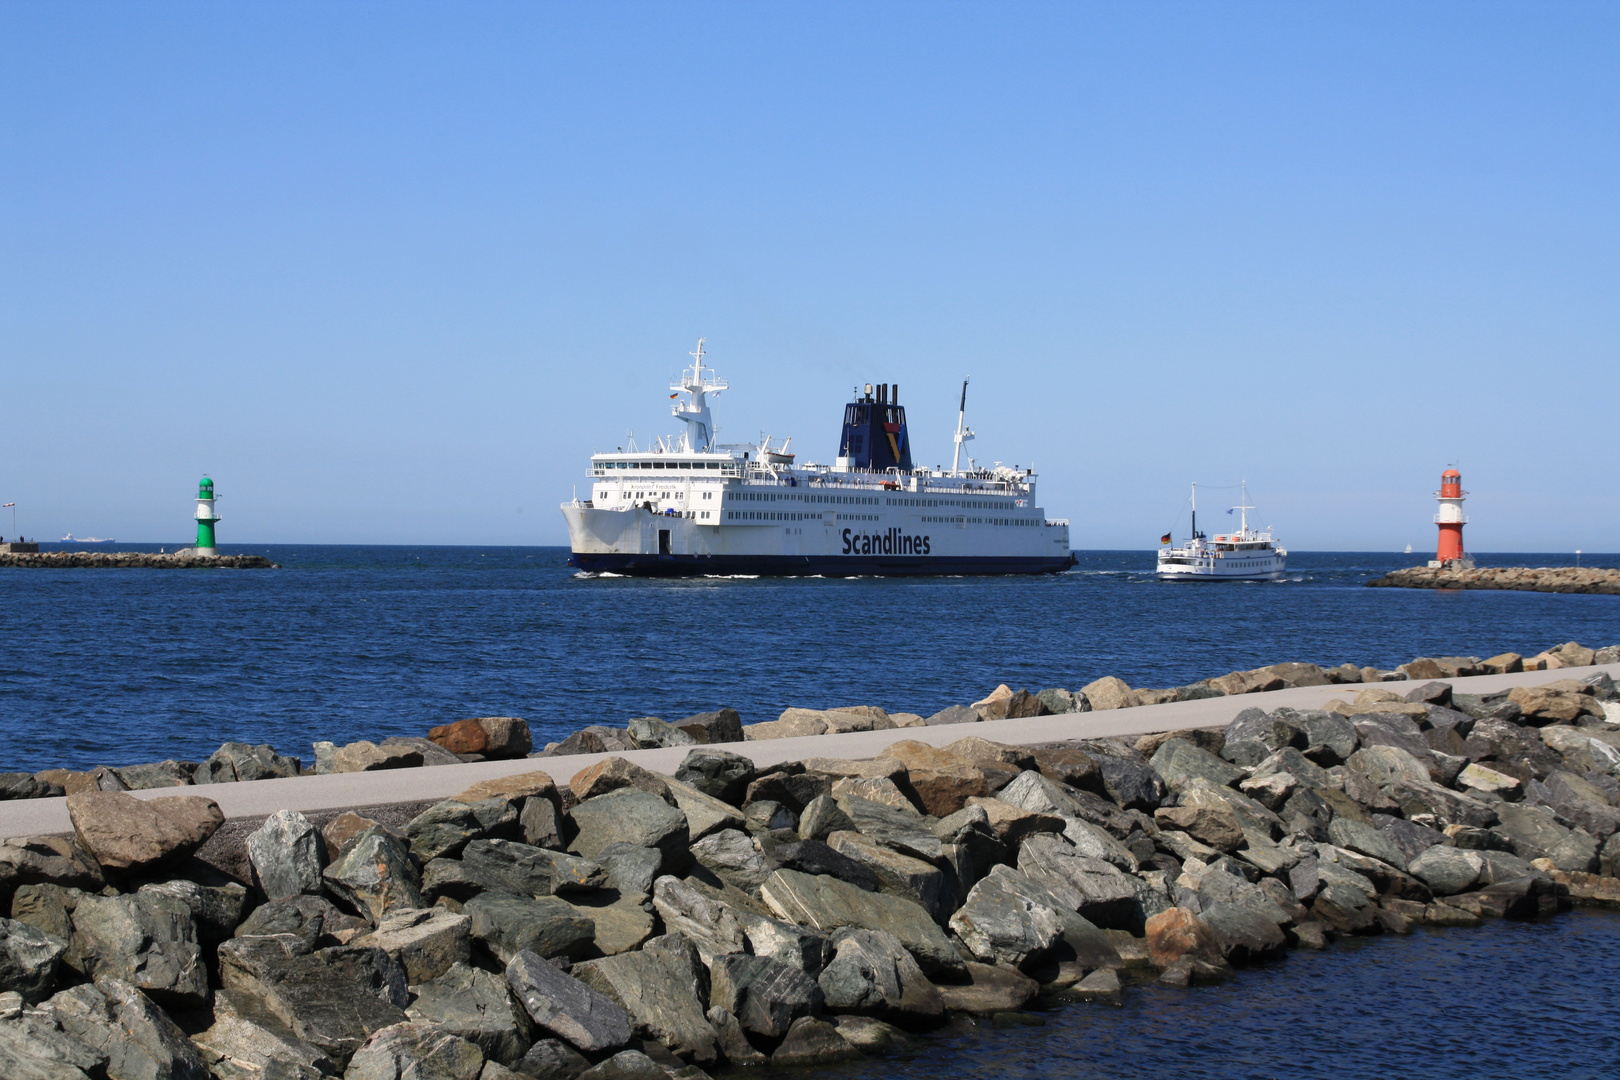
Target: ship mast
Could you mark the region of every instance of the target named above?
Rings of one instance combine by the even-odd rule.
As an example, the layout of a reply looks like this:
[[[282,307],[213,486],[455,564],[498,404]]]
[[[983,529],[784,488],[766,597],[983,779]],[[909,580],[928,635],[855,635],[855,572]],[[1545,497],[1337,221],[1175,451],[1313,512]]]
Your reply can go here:
[[[1192,483],[1191,508],[1191,523],[1192,541],[1198,540],[1198,532],[1196,528],[1196,482]]]
[[[974,438],[974,432],[965,428],[965,400],[969,381],[965,379],[963,385],[959,410],[958,426],[954,435],[955,448],[953,454],[952,475],[958,474],[960,459],[964,443]]]
[[[677,401],[672,407],[672,414],[688,425],[681,452],[702,453],[712,449],[714,430],[712,418],[705,395],[719,393],[728,387],[726,381],[717,378],[712,369],[706,369],[703,363],[705,339],[700,338],[697,349],[690,354],[694,359],[694,365],[683,372],[680,381],[671,385],[672,397],[677,397],[683,392],[690,395],[689,401]]]
[[[1240,516],[1240,535],[1247,535],[1246,511],[1255,507],[1247,505],[1246,480],[1242,482],[1241,502],[1239,506],[1234,507],[1242,512]]]

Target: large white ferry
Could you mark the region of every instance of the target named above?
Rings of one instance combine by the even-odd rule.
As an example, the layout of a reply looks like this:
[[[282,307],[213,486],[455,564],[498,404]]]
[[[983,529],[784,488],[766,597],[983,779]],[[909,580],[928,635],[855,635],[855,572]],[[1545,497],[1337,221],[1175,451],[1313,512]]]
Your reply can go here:
[[[1185,545],[1160,548],[1157,561],[1157,578],[1166,581],[1256,581],[1275,580],[1281,577],[1286,567],[1287,551],[1275,543],[1270,529],[1252,530],[1247,526],[1246,510],[1256,508],[1247,504],[1246,481],[1240,504],[1227,510],[1240,512],[1240,529],[1232,533],[1210,537],[1198,531],[1196,521],[1196,483],[1192,487],[1192,520],[1191,537]],[[1162,542],[1168,544],[1171,538],[1167,533]]]
[[[659,438],[650,451],[592,454],[589,498],[562,504],[571,539],[571,565],[583,571],[645,576],[1034,574],[1063,571],[1073,565],[1067,521],[1047,519],[1036,501],[1034,472],[1005,467],[960,469],[963,444],[974,437],[965,427],[965,383],[955,440],[956,452],[951,470],[916,467],[897,386],[867,384],[846,407],[839,453],[832,464],[796,463],[789,444],[717,443],[708,400],[729,386],[704,364],[702,340],[674,390],[672,413],[687,425],[679,438]]]

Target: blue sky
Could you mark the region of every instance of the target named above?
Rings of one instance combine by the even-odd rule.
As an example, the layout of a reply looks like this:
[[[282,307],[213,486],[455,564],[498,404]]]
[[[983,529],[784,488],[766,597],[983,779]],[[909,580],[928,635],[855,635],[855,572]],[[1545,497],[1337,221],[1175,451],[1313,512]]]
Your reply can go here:
[[[0,1],[0,501],[17,501],[24,532],[183,542],[200,473],[218,481],[223,542],[565,543],[560,513],[592,452],[672,429],[665,384],[701,334],[732,387],[715,405],[722,438],[787,437],[809,459],[833,456],[842,403],[857,382],[899,382],[920,458],[948,463],[959,381],[968,375],[978,457],[1039,468],[1042,502],[1082,548],[1147,547],[1183,517],[1187,484],[1249,483],[1261,517],[1294,549],[1392,549],[1433,544],[1431,493],[1448,462],[1464,468],[1473,550],[1620,551],[1620,76],[1620,9],[1611,4],[44,4]]]

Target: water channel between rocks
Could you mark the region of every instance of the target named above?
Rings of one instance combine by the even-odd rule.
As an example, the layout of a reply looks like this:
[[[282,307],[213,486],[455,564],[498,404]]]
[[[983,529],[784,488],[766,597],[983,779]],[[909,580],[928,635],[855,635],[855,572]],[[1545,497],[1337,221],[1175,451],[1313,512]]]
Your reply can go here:
[[[924,1036],[910,1054],[813,1071],[814,1080],[968,1077],[1057,1078],[1068,1080],[1159,1078],[1242,1080],[1319,1076],[1348,1080],[1448,1080],[1465,1077],[1536,1077],[1548,1080],[1595,1080],[1620,1076],[1620,912],[1579,909],[1537,921],[1488,920],[1481,928],[1419,929],[1409,936],[1341,939],[1322,952],[1291,951],[1284,962],[1243,970],[1227,984],[1182,990],[1150,984],[1126,989],[1122,1006],[1092,1003],[1057,1005],[1044,1012],[1045,1026],[994,1027],[987,1018]]]

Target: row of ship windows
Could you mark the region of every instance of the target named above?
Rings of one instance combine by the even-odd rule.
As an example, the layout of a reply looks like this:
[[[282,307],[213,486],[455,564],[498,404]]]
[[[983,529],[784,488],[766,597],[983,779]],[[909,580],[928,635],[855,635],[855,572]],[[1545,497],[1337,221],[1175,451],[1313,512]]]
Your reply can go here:
[[[878,501],[877,497],[810,494],[798,494],[744,491],[732,493],[732,499],[743,501],[778,501],[789,500],[820,504],[854,504],[877,505]]]
[[[595,467],[597,472],[620,469],[721,470],[724,463],[718,461],[708,462],[648,462],[616,462],[598,463]]]
[[[770,520],[795,521],[819,519],[821,514],[815,513],[784,511],[727,511],[727,520]],[[876,521],[880,516],[873,514],[835,514],[836,519],[843,521]]]
[[[973,517],[963,518],[958,516],[948,517],[938,517],[924,516],[921,520],[925,523],[936,523],[953,524],[960,523],[1015,527],[1036,526],[1042,523],[1040,519],[1001,518],[979,518]]]

